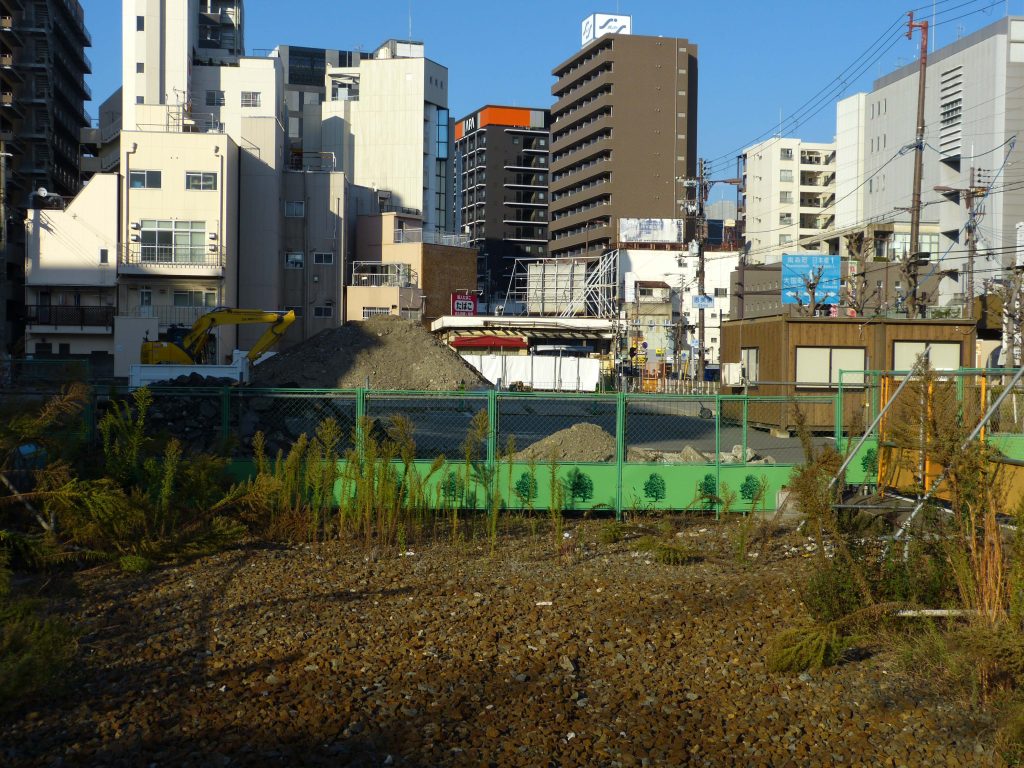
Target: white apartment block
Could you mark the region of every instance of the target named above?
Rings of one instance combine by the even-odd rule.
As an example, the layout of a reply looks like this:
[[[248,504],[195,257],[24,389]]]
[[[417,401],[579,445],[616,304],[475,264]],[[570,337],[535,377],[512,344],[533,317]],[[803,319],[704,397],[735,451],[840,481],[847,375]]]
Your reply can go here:
[[[742,191],[746,241],[750,243],[749,258],[751,263],[773,263],[779,261],[783,253],[818,252],[817,244],[810,248],[798,246],[799,241],[830,229],[834,226],[836,191],[836,143],[810,143],[792,138],[773,138],[744,150],[743,156]]]
[[[352,68],[325,68],[323,110],[315,92],[305,104],[301,164],[290,153],[283,67],[280,56],[245,57],[241,48],[243,0],[123,0],[123,77],[119,126],[114,104],[104,104],[110,116],[96,138],[95,170],[119,172],[96,173],[81,195],[64,206],[31,211],[26,224],[29,241],[27,303],[36,310],[28,323],[26,353],[112,356],[114,376],[123,377],[138,359],[142,340],[164,338],[173,327],[187,327],[215,306],[295,310],[298,319],[280,345],[286,347],[345,321],[345,286],[357,215],[377,213],[383,202],[397,209],[413,209],[430,235],[446,229],[451,202],[447,192],[449,139],[446,68],[424,58],[422,44],[390,41]],[[248,348],[265,330],[258,326],[226,327],[217,330],[217,362],[229,361],[234,348]],[[75,306],[75,312],[49,312],[51,306]],[[357,186],[361,178],[374,189]]]
[[[956,306],[965,302],[966,282],[965,206],[957,193],[935,192],[935,186],[964,190],[971,185],[971,168],[975,169],[975,185],[984,186],[994,182],[995,190],[983,200],[984,215],[978,229],[978,255],[975,261],[975,295],[984,292],[984,280],[1000,276],[1002,268],[1013,263],[1017,224],[1024,221],[1024,190],[1012,184],[1022,145],[1013,150],[1007,145],[1024,124],[1024,101],[1018,96],[1024,87],[1024,17],[1007,17],[928,55],[925,103],[925,147],[923,161],[921,240],[916,250],[930,252],[936,270],[959,269],[959,280],[942,279],[935,304]],[[915,61],[877,80],[872,91],[839,103],[837,135],[851,137],[862,130],[859,219],[890,222],[891,233],[878,233],[874,244],[876,255],[896,259],[909,249],[909,208],[912,196],[914,152],[899,152],[915,141],[919,65]],[[859,215],[850,211],[843,223]]]
[[[450,165],[450,148],[447,68],[425,57],[423,44],[389,40],[356,66],[327,69],[326,100],[322,106],[321,151],[331,154],[356,185],[388,191],[387,203],[393,208],[420,211],[425,230],[442,232],[450,230],[451,197],[449,193]]]

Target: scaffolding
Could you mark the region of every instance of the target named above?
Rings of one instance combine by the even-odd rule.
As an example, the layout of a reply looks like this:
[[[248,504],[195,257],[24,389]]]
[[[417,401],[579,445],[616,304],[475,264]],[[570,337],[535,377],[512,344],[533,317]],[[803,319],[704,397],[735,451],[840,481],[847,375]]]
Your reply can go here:
[[[513,272],[506,295],[503,313],[528,316],[581,317],[617,319],[619,304],[619,251],[614,249],[605,252],[598,257],[586,258],[574,257],[534,259],[526,258],[515,260]]]

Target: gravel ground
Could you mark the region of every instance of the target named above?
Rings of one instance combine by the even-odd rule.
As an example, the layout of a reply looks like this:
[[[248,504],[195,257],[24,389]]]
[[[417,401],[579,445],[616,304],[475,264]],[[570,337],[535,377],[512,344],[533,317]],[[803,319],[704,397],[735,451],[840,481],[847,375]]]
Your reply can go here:
[[[596,544],[601,521],[574,527],[559,555],[550,534],[508,533],[492,558],[478,544],[432,545],[401,557],[367,558],[340,544],[289,548],[247,547],[135,578],[94,571],[79,576],[80,597],[68,602],[68,614],[83,630],[79,662],[68,693],[18,712],[0,731],[0,764],[12,766],[96,765],[621,766],[989,766],[990,723],[939,692],[912,687],[886,651],[809,676],[770,675],[763,665],[764,640],[803,614],[792,587],[793,575],[807,566],[806,540],[782,536],[742,568],[730,555],[729,528],[710,522],[692,524],[678,534],[705,557],[685,566],[660,565],[635,549],[635,538],[610,545]]]

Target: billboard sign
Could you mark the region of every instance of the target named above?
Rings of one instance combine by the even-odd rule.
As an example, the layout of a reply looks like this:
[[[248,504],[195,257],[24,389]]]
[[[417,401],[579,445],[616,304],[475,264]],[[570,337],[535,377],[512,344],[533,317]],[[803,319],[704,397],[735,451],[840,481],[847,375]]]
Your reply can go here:
[[[606,34],[631,34],[631,16],[626,15],[592,14],[583,20],[581,26],[581,47],[585,47],[589,43]]]
[[[455,316],[476,316],[478,309],[477,297],[475,294],[461,293],[451,293],[451,314]]]
[[[814,303],[830,305],[839,303],[841,280],[840,276],[841,258],[837,255],[805,254],[782,254],[781,300],[783,305],[792,304],[809,305],[811,300],[810,289],[814,288]]]
[[[624,243],[658,243],[683,244],[685,240],[685,219],[633,218],[619,218],[619,242]]]

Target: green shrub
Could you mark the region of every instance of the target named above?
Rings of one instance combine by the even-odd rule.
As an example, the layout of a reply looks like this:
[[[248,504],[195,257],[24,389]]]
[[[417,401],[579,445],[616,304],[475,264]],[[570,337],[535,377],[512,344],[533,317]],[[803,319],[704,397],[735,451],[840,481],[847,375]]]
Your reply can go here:
[[[862,607],[863,599],[852,572],[843,559],[831,558],[817,565],[801,589],[801,597],[811,615],[817,620],[823,622],[830,622],[848,615]]]
[[[601,528],[598,536],[600,543],[607,545],[618,543],[624,538],[626,531],[626,526],[622,523],[613,521]]]
[[[35,612],[33,605],[26,601],[9,602],[0,597],[0,711],[8,711],[25,699],[47,689],[59,679],[75,654],[76,646],[74,635],[64,623],[57,620],[40,618]]]
[[[153,567],[152,561],[144,557],[136,555],[125,555],[119,558],[119,566],[123,572],[133,574],[140,574],[150,571]]]

